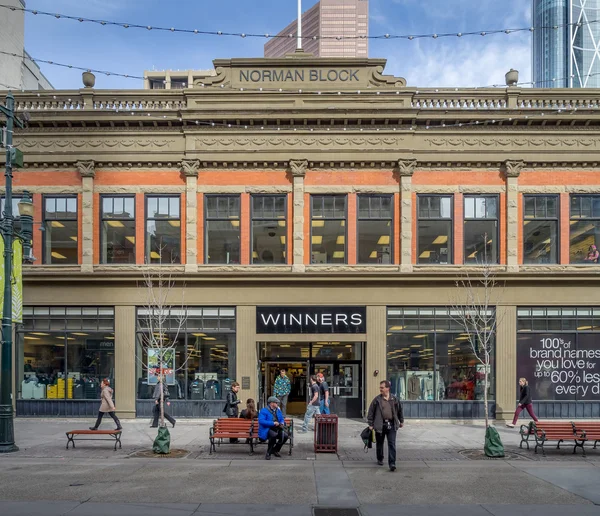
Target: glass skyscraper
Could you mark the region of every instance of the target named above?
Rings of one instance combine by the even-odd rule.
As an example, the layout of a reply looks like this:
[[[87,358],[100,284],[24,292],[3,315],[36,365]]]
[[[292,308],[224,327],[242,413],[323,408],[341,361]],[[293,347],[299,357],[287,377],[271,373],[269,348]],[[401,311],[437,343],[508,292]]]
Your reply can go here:
[[[533,58],[532,66],[534,87],[600,87],[600,0],[532,0],[532,21],[535,28],[533,35]]]

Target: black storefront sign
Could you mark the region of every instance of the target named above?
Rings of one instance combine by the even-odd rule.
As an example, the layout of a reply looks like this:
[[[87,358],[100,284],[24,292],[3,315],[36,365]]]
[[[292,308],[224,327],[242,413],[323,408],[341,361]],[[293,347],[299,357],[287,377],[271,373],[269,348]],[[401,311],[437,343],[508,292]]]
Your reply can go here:
[[[319,334],[345,334],[366,333],[366,307],[351,307],[295,306],[293,307],[257,307],[256,330],[257,334]]]
[[[593,401],[600,400],[600,350],[597,343],[598,335],[581,333],[530,333],[518,335],[517,354],[517,376],[526,378],[531,388],[531,394],[534,401]]]
[[[85,347],[87,351],[114,351],[114,340],[87,339],[86,338]]]

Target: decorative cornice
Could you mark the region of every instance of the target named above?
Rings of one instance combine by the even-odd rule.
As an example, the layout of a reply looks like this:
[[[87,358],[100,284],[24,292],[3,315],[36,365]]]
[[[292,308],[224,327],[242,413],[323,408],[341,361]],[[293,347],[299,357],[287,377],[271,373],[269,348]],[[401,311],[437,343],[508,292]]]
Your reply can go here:
[[[417,160],[413,158],[400,158],[398,161],[398,165],[399,173],[401,177],[412,177],[416,168]]]
[[[193,160],[185,159],[180,162],[182,174],[186,177],[198,177],[200,165],[200,160]]]
[[[304,178],[306,174],[308,167],[308,160],[304,159],[291,159],[289,162],[289,166],[293,177]]]
[[[506,160],[504,163],[504,171],[507,178],[518,178],[522,170],[525,166],[524,160]]]
[[[92,159],[88,161],[76,161],[75,165],[82,178],[95,178],[95,163]]]

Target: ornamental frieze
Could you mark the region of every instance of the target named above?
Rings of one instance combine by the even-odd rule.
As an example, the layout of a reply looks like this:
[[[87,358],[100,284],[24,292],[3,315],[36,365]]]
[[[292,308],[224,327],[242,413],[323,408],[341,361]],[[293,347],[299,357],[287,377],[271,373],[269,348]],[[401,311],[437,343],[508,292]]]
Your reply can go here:
[[[17,146],[24,148],[44,148],[46,149],[54,147],[64,149],[69,147],[80,148],[88,147],[89,148],[108,148],[112,149],[119,148],[163,148],[175,143],[176,139],[108,139],[80,140],[59,139],[53,140],[43,139],[37,140],[17,139]]]
[[[600,138],[555,138],[515,137],[513,138],[427,138],[423,141],[430,147],[464,148],[487,147],[531,147],[535,148],[546,147],[555,148],[559,147],[580,148],[591,148],[600,146]]]
[[[346,138],[332,137],[318,138],[314,137],[302,138],[297,137],[287,138],[276,137],[276,138],[196,138],[197,148],[224,148],[228,149],[234,147],[279,147],[283,146],[304,147],[315,147],[348,146],[365,148],[366,147],[378,148],[387,147],[395,147],[404,144],[405,139],[402,137],[374,138]]]

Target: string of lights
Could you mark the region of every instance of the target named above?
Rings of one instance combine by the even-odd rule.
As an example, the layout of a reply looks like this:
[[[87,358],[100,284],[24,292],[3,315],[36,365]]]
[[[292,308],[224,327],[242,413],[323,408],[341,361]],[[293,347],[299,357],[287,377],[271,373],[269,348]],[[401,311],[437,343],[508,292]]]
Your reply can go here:
[[[397,132],[414,133],[424,130],[443,130],[455,128],[484,127],[504,124],[513,126],[521,122],[528,122],[546,120],[550,122],[556,120],[555,115],[572,115],[583,109],[575,107],[557,109],[547,109],[540,113],[529,115],[523,115],[480,121],[459,122],[423,125],[403,123],[395,124],[382,124],[378,126],[354,126],[350,127],[318,125],[288,126],[271,126],[260,124],[243,124],[189,119],[180,115],[160,115],[155,113],[143,112],[139,110],[133,111],[125,109],[106,109],[102,112],[113,112],[136,117],[136,122],[148,118],[154,121],[169,122],[177,122],[191,126],[209,127],[216,130],[249,131],[263,131],[275,134],[282,132],[305,133],[317,132],[322,133],[330,132],[337,133],[384,133]],[[596,111],[600,110],[600,105],[586,107],[585,109]],[[30,119],[35,118],[35,110],[30,110]],[[415,117],[422,111],[419,110]]]
[[[276,35],[265,33],[254,33],[214,30],[204,30],[157,26],[130,22],[121,22],[90,18],[43,11],[21,7],[0,4],[0,8],[8,9],[12,11],[20,11],[34,15],[50,17],[56,19],[63,19],[85,23],[97,24],[103,26],[115,26],[127,29],[141,29],[149,31],[154,31],[214,36],[220,36],[250,38],[295,38],[296,34]],[[548,26],[510,28],[461,32],[413,34],[390,34],[347,36],[312,36],[312,39],[319,39],[324,40],[328,39],[339,40],[366,39],[395,39],[414,40],[431,38],[435,39],[453,37],[478,36],[485,36],[499,34],[511,34],[525,32],[533,32],[537,30],[556,30],[567,27],[575,26],[579,27],[600,22],[600,20],[589,20],[585,22],[577,22]]]

